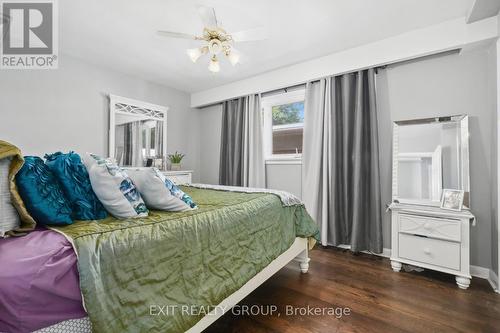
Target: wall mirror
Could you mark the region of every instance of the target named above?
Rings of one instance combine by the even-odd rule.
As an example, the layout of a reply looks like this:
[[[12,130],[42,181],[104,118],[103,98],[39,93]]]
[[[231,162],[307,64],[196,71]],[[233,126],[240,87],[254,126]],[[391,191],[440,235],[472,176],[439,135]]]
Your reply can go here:
[[[164,161],[166,156],[167,122],[167,112],[168,108],[161,106],[114,95],[110,95],[110,119],[109,142],[109,155],[115,159],[120,166],[133,167],[143,167],[148,165],[148,161]]]
[[[393,133],[393,202],[439,206],[443,189],[456,189],[464,191],[464,208],[468,208],[470,199],[469,160],[469,141],[468,116],[464,115],[432,118],[394,122]]]

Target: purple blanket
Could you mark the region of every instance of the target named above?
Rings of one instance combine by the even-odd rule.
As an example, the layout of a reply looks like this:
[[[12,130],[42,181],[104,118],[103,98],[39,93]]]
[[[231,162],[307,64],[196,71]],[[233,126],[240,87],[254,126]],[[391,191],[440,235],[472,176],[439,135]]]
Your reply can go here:
[[[17,238],[0,239],[0,332],[29,332],[69,319],[83,317],[87,315],[83,308],[79,284],[76,255],[71,245],[65,237],[53,231],[44,229],[37,229],[26,236]]]

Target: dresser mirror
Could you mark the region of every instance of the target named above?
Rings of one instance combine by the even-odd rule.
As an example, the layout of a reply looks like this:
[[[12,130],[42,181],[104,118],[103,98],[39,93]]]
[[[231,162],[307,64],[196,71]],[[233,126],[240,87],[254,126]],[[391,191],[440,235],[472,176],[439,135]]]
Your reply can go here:
[[[166,118],[167,108],[165,107],[144,102],[113,95],[110,95],[110,121],[109,144],[109,153],[116,161],[120,166],[131,167],[157,166],[162,167],[157,163],[164,161],[166,156]]]
[[[469,143],[468,116],[464,115],[420,119],[394,122],[393,133],[393,202],[435,206],[439,206],[443,189],[455,189],[464,191],[464,208],[468,209],[470,200],[469,161]]]

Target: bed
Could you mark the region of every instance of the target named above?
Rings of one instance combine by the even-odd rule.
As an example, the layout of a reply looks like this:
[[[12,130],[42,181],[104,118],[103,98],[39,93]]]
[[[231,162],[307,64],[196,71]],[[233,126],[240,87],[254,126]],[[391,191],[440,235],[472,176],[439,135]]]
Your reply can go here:
[[[90,332],[142,331],[161,332],[200,332],[266,280],[293,259],[298,259],[302,273],[308,271],[308,243],[319,234],[317,227],[298,200],[281,192],[245,189],[186,186],[182,189],[198,203],[199,209],[180,213],[151,211],[147,218],[123,220],[111,218],[98,221],[77,222],[70,226],[37,230],[22,238],[0,240],[0,264],[10,269],[0,270],[0,332]]]

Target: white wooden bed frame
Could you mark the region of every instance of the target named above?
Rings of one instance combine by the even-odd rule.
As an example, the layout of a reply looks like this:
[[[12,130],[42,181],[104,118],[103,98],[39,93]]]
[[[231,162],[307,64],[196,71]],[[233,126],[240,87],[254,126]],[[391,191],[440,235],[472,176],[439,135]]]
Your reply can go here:
[[[308,246],[308,239],[297,237],[291,247],[279,256],[238,290],[229,296],[214,308],[214,310],[205,316],[191,328],[186,332],[193,333],[201,332],[212,324],[224,314],[224,310],[229,311],[243,299],[273,275],[290,262],[294,260],[298,261],[301,273],[307,273],[309,267]],[[109,94],[110,104],[109,153],[114,158],[115,141],[114,134],[115,114],[136,114],[147,115],[155,119],[163,119],[165,132],[163,146],[163,155],[166,156],[166,131],[167,125],[166,120],[168,107],[165,107],[123,97]],[[67,320],[45,328],[40,329],[35,333],[91,333],[91,325],[88,317],[83,318]]]
[[[215,309],[205,316],[190,329],[186,332],[191,333],[196,333],[201,332],[212,324],[224,314],[222,309],[229,310],[237,304],[263,283],[291,261],[294,260],[298,261],[301,273],[307,273],[309,267],[308,246],[308,242],[307,238],[303,238],[297,237],[291,247],[279,256],[238,290],[219,303]]]
[[[223,308],[227,312],[273,275],[290,262],[296,260],[299,264],[301,273],[307,273],[309,268],[308,245],[308,239],[297,237],[291,247],[279,256],[238,290],[229,296],[216,306],[214,310],[205,316],[191,328],[186,332],[193,333],[201,332],[212,324],[224,314]],[[68,320],[56,324],[36,331],[35,333],[91,333],[91,325],[88,317],[83,318]]]

